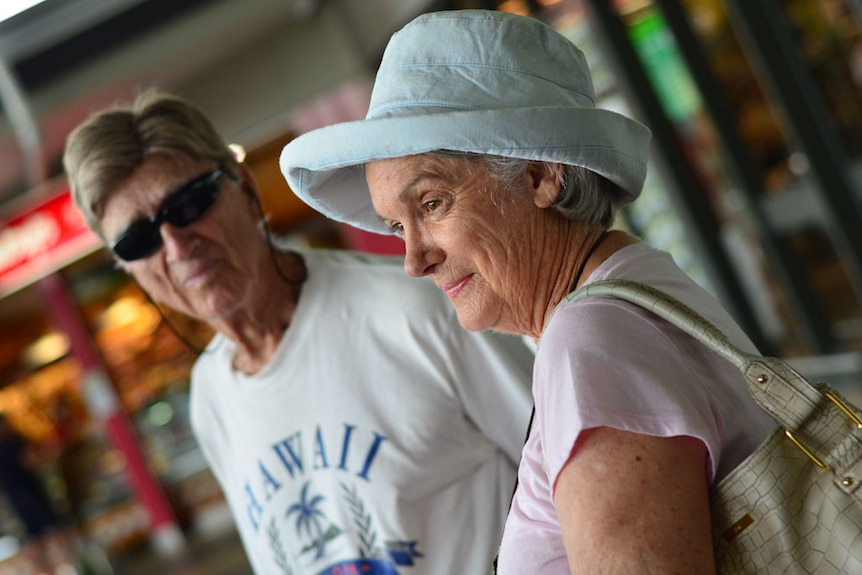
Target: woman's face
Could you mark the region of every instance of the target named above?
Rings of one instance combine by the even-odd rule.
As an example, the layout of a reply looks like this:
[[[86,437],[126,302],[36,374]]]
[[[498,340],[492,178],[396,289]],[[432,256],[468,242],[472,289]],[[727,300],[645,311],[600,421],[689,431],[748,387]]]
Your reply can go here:
[[[372,162],[366,166],[366,176],[376,213],[404,240],[406,249],[405,271],[413,277],[430,276],[451,300],[464,327],[474,331],[492,328],[513,333],[526,333],[532,317],[537,276],[533,273],[537,264],[530,255],[542,217],[534,200],[530,175],[525,175],[523,190],[506,190],[492,178],[483,163],[458,158],[418,155]]]
[[[159,227],[162,245],[148,256],[132,261],[120,261],[121,266],[130,273],[153,299],[187,315],[210,322],[226,317],[240,309],[252,296],[250,292],[254,283],[254,247],[262,243],[249,196],[242,191],[240,183],[229,174],[220,181],[220,191],[213,204],[195,221],[184,227],[163,223]],[[108,194],[101,219],[101,226],[107,241],[112,242],[133,223],[150,217],[159,212],[166,198],[195,178],[215,168],[214,164],[206,162],[179,162],[157,155],[149,158],[117,189]]]

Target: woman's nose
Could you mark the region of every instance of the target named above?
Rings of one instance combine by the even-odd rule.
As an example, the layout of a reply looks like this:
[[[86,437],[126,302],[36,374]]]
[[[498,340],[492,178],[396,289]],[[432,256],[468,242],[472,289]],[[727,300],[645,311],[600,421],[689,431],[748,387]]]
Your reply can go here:
[[[443,251],[430,244],[423,241],[419,238],[413,239],[405,238],[405,255],[404,264],[405,272],[412,277],[423,277],[433,273],[435,266],[443,261]]]

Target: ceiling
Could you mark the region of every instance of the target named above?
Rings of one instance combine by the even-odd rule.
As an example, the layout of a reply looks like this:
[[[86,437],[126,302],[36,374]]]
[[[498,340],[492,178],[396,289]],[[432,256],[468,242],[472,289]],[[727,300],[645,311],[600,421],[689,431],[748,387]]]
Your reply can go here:
[[[48,0],[0,24],[0,216],[7,213],[36,187],[60,174],[62,150],[67,132],[94,110],[127,98],[143,86],[157,85],[198,96],[209,105],[203,108],[212,115],[235,113],[242,103],[254,109],[256,98],[273,100],[263,107],[271,111],[290,102],[284,95],[287,85],[304,86],[295,97],[307,98],[363,63],[356,60],[379,52],[393,30],[433,3],[426,0],[152,0]],[[235,131],[249,128],[252,118],[229,126]],[[327,58],[330,66],[313,65],[314,57]],[[277,74],[278,68],[293,72],[289,81]],[[326,52],[330,44],[343,44],[337,52]],[[229,72],[236,78],[216,81]],[[313,46],[302,54],[298,46]],[[253,121],[266,121],[262,115]]]

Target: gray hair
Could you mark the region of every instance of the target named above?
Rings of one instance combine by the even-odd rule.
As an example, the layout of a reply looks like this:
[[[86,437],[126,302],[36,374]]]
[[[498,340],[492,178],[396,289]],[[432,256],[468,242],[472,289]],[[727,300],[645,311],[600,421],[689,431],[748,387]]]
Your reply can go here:
[[[567,219],[582,222],[592,225],[601,223],[606,229],[612,225],[619,207],[626,203],[626,193],[618,186],[603,176],[586,168],[573,165],[565,165],[561,171],[558,164],[548,162],[540,162],[549,173],[554,173],[559,176],[561,184],[559,194],[551,207]],[[466,159],[472,162],[479,162],[485,165],[491,177],[506,189],[514,191],[520,189],[530,161],[526,159],[443,150],[429,153],[433,156]]]

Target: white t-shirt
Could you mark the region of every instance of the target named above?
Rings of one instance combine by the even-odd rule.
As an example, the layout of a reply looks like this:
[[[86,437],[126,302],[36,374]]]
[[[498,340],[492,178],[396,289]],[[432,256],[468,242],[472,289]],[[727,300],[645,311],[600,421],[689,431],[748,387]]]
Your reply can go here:
[[[738,369],[687,334],[636,305],[615,298],[595,297],[560,305],[546,327],[537,347],[534,375],[535,418],[519,467],[519,484],[505,528],[499,560],[499,574],[566,574],[570,572],[553,501],[553,488],[582,430],[603,426],[660,437],[690,436],[702,439],[709,453],[707,476],[710,482],[721,479],[759,446],[776,425],[752,400]],[[641,243],[621,249],[600,265],[587,280],[626,279],[648,284],[680,300],[712,322],[742,349],[756,354],[754,346],[717,302],[680,271],[669,255]]]
[[[217,335],[194,367],[191,386],[191,415],[194,432],[227,498],[253,568],[259,574],[388,573],[445,575],[488,572],[498,544],[531,407],[530,384],[533,355],[520,338],[492,333],[470,333],[463,329],[445,295],[431,282],[406,277],[400,258],[320,250],[304,253],[309,272],[292,323],[267,367],[251,377],[231,370],[234,344]]]

